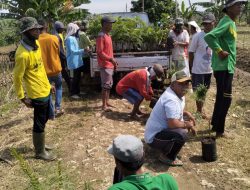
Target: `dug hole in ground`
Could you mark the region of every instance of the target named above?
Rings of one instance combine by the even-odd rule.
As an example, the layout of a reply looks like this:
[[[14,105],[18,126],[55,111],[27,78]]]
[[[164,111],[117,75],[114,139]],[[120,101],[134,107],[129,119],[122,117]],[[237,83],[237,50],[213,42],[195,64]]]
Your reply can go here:
[[[114,160],[106,151],[107,147],[111,144],[113,138],[120,134],[131,134],[143,139],[146,119],[141,119],[137,121],[130,120],[128,114],[133,107],[126,101],[114,96],[111,97],[111,102],[115,107],[112,112],[104,113],[101,110],[101,97],[99,92],[86,90],[87,94],[81,101],[72,101],[64,96],[62,104],[65,111],[65,115],[47,123],[46,131],[47,143],[56,145],[54,152],[58,155],[60,162],[60,171],[62,175],[62,189],[91,189],[104,190],[112,184],[113,171],[115,166]],[[233,89],[233,101],[229,111],[226,123],[226,128],[231,138],[225,139],[221,138],[216,141],[218,159],[214,162],[205,162],[201,157],[201,139],[208,134],[208,121],[197,118],[197,125],[198,135],[195,137],[191,137],[182,150],[181,156],[184,163],[183,167],[167,167],[158,160],[158,152],[154,151],[145,145],[146,157],[144,168],[145,170],[155,175],[166,172],[174,176],[179,184],[180,189],[187,190],[212,189],[235,189],[244,190],[250,188],[250,137],[250,98],[249,94],[250,90],[249,80],[250,74],[241,70],[237,70],[235,74]],[[56,180],[58,177],[58,162],[46,162],[33,159],[34,154],[32,143],[32,110],[27,108],[23,104],[18,104],[14,109],[2,115],[0,121],[0,154],[2,158],[10,161],[10,163],[0,162],[0,190],[13,189],[17,190],[26,189],[32,189],[30,183],[30,179],[22,170],[19,162],[10,153],[10,148],[15,148],[23,157],[27,162],[32,174],[37,177],[39,182],[48,189],[59,189]],[[212,114],[215,97],[215,82],[213,79],[205,104],[205,110],[208,115]],[[186,109],[194,113],[196,111],[194,99],[192,95],[188,95],[186,102]],[[149,102],[144,102],[142,108],[144,112],[150,113]]]

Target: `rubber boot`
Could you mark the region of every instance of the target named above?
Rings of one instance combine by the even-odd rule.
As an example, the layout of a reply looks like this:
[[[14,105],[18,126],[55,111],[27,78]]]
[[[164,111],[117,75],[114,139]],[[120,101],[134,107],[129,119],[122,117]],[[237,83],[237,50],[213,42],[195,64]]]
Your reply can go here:
[[[45,149],[45,133],[37,133],[33,132],[33,142],[35,149],[35,156],[37,159],[41,159],[47,161],[52,161],[56,159],[56,156],[55,156],[47,151]]]

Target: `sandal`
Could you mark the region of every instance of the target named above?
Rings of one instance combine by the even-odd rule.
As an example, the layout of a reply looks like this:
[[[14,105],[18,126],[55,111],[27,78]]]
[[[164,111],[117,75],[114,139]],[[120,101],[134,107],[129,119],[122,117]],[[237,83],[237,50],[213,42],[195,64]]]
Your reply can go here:
[[[161,155],[159,158],[160,161],[165,164],[169,166],[183,166],[183,162],[177,158],[174,160],[169,159],[165,156]]]

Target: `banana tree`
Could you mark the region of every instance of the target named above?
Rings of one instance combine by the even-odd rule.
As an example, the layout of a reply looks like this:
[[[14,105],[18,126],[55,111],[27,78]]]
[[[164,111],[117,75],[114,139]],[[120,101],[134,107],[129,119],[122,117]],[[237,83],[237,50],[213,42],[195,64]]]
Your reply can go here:
[[[199,2],[193,3],[194,6],[198,5],[199,6],[203,7],[205,10],[205,12],[209,12],[213,13],[218,20],[223,17],[224,13],[222,12],[223,6],[225,2],[224,0],[213,0],[215,1]]]
[[[193,15],[197,13],[196,11],[196,7],[193,5],[192,5],[189,7],[185,7],[185,5],[184,1],[182,1],[181,6],[181,17],[188,21],[192,18]]]
[[[4,4],[8,5],[8,9],[10,13],[15,15],[15,18],[19,18],[25,16],[32,16],[38,18],[45,18],[50,22],[59,19],[64,20],[69,15],[70,19],[72,14],[77,17],[74,19],[82,18],[82,14],[78,17],[79,13],[84,13],[87,14],[87,10],[74,10],[74,7],[78,6],[85,3],[90,3],[90,1],[88,0],[26,0],[28,1],[20,0],[2,0]]]

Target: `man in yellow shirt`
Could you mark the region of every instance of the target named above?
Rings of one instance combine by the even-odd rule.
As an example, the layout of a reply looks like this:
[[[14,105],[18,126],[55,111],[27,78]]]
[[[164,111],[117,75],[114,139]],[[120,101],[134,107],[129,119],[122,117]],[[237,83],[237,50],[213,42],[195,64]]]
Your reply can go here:
[[[46,74],[42,58],[41,51],[39,44],[37,40],[39,36],[42,26],[38,24],[36,19],[32,17],[25,17],[20,20],[21,23],[20,28],[22,36],[21,42],[17,49],[15,57],[15,66],[13,74],[14,76],[14,86],[16,93],[18,97],[26,106],[30,108],[34,108],[33,129],[33,142],[35,149],[35,158],[42,159],[48,161],[54,160],[56,157],[50,153],[45,149],[45,136],[44,129],[49,116],[49,99],[51,87]],[[26,95],[24,92],[23,83],[25,87]]]

